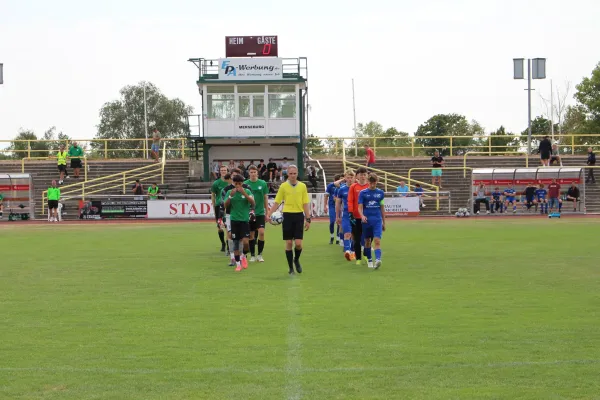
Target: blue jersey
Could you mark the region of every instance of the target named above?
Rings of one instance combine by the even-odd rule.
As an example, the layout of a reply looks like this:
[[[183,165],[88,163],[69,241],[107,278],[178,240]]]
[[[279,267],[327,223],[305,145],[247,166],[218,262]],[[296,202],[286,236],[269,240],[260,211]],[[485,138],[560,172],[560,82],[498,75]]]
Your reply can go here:
[[[492,192],[492,196],[493,200],[498,201],[500,200],[503,194],[502,192]]]
[[[504,192],[505,193],[507,197],[515,197],[515,193],[516,193],[515,189],[511,188],[507,189],[505,189]]]
[[[332,183],[331,183],[327,186],[326,190],[326,194],[328,194],[329,195],[328,200],[328,204],[330,209],[333,208],[335,208],[335,196],[336,188],[334,184]]]
[[[538,189],[535,191],[535,195],[537,199],[545,199],[547,195],[547,190],[545,189]]]
[[[369,188],[361,191],[358,198],[358,205],[363,204],[363,215],[367,217],[367,221],[371,223],[382,220],[381,209],[381,205],[384,204],[384,200],[385,194],[383,190],[377,188],[373,190]]]
[[[349,216],[348,205],[348,195],[350,190],[349,186],[348,186],[344,184],[338,188],[337,194],[337,198],[341,199],[343,208],[342,209],[343,211],[342,216]]]

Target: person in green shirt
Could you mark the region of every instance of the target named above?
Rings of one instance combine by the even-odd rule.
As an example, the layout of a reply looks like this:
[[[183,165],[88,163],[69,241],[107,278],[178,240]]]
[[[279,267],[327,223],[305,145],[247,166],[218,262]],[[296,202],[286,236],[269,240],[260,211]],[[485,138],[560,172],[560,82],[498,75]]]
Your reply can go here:
[[[71,167],[74,171],[74,177],[75,179],[79,178],[80,169],[82,165],[81,161],[81,157],[83,157],[83,149],[79,146],[77,142],[73,142],[69,149],[68,154],[70,158],[70,163]]]
[[[61,192],[59,187],[57,187],[57,183],[54,179],[47,191],[48,204],[49,214],[49,222],[58,222],[59,219],[58,214],[58,209]]]
[[[268,184],[263,180],[259,179],[259,172],[257,167],[252,165],[248,168],[249,178],[244,183],[250,186],[255,202],[255,208],[254,217],[251,216],[250,223],[250,231],[249,244],[251,257],[250,262],[258,261],[259,262],[264,262],[262,255],[265,243],[265,239],[264,235],[265,229],[265,219],[266,209],[268,206]],[[258,255],[255,259],[256,241],[256,233],[258,230]]]
[[[235,175],[233,179],[234,188],[227,192],[224,206],[227,208],[230,207],[231,229],[231,235],[233,242],[234,255],[237,272],[247,268],[248,262],[245,256],[248,252],[250,231],[249,223],[250,211],[255,205],[255,201],[251,190],[243,187],[244,179],[241,175]],[[240,241],[242,241],[244,257],[240,257]]]
[[[156,183],[153,183],[151,187],[148,188],[148,196],[150,200],[156,200],[161,192],[159,188]]]
[[[228,168],[225,166],[221,166],[219,170],[219,178],[212,183],[211,190],[211,200],[215,216],[215,221],[217,225],[218,235],[221,242],[221,252],[225,252],[225,235],[223,227],[224,210],[222,206],[223,202],[221,195],[222,190],[231,183],[224,177],[228,174]]]
[[[3,217],[3,201],[4,197],[0,192],[0,219],[4,218]]]

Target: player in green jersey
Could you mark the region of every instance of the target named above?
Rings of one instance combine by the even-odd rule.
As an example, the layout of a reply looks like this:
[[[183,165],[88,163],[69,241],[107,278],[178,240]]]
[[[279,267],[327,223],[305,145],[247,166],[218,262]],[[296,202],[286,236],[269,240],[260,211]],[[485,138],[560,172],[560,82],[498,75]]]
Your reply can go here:
[[[255,201],[252,195],[252,191],[243,187],[244,181],[242,175],[235,175],[233,179],[234,188],[227,192],[224,206],[230,209],[231,227],[231,237],[233,241],[233,248],[237,272],[247,268],[248,264],[246,257],[241,258],[240,253],[240,244],[242,245],[244,254],[248,252],[248,243],[250,234],[249,219],[250,211],[255,205]]]
[[[265,238],[264,234],[265,230],[265,220],[266,210],[268,207],[268,186],[266,182],[258,178],[259,173],[257,167],[253,165],[248,168],[250,178],[243,183],[247,184],[251,188],[255,203],[255,209],[254,216],[251,215],[250,222],[250,231],[249,244],[251,257],[250,262],[258,261],[259,262],[264,262],[262,255],[265,243]],[[255,259],[256,243],[256,234],[258,231],[258,255]]]
[[[217,225],[218,235],[221,242],[221,252],[225,252],[225,234],[223,228],[224,223],[223,218],[225,217],[224,212],[223,203],[221,195],[222,191],[230,183],[224,178],[228,173],[228,168],[225,166],[221,166],[219,170],[220,175],[218,179],[214,181],[211,187],[211,201],[215,216],[215,221]]]

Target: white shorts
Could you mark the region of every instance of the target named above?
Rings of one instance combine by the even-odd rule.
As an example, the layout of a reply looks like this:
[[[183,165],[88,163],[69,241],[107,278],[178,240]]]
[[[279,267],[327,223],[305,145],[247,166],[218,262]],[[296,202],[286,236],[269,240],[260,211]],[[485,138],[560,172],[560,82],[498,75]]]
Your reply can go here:
[[[226,215],[225,218],[225,224],[227,232],[231,232],[231,220],[229,215]]]

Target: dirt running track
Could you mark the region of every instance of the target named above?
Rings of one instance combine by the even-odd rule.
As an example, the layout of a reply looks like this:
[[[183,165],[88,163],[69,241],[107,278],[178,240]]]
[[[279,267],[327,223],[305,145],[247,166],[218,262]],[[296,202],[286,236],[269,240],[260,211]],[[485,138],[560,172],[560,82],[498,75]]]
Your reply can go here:
[[[63,225],[94,225],[117,224],[139,224],[194,223],[204,223],[215,224],[213,219],[192,220],[186,219],[107,219],[105,220],[66,220],[58,224]],[[546,218],[537,214],[530,214],[526,215],[514,215],[492,216],[481,215],[469,217],[469,220],[493,219],[497,218],[506,219],[535,219]],[[386,219],[399,220],[424,220],[424,221],[457,219],[453,216],[425,216],[421,217],[389,217]],[[51,224],[45,220],[39,219],[40,220],[20,221],[15,221],[10,226],[21,225],[25,226],[36,225],[46,225]],[[564,215],[562,219],[600,219],[600,214],[577,214],[575,215]],[[328,222],[328,218],[315,218],[314,221],[321,223]],[[0,223],[0,228],[10,222],[3,219]]]

